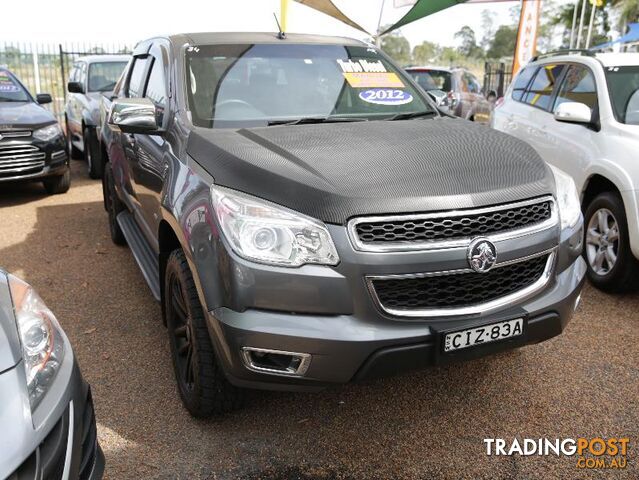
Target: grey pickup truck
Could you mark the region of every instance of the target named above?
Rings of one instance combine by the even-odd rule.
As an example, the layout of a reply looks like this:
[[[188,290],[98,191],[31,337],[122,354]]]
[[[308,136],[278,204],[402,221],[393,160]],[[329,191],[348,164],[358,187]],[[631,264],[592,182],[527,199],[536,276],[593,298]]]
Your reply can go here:
[[[563,332],[578,303],[586,266],[581,255],[583,221],[574,184],[563,172],[548,167],[530,146],[507,135],[441,114],[419,86],[376,47],[351,39],[302,35],[201,33],[149,39],[138,44],[105,115],[104,139],[108,160],[104,177],[105,206],[113,242],[129,245],[155,298],[160,302],[168,332],[179,393],[187,409],[196,417],[227,411],[240,405],[243,388],[309,390],[477,357],[544,341]]]

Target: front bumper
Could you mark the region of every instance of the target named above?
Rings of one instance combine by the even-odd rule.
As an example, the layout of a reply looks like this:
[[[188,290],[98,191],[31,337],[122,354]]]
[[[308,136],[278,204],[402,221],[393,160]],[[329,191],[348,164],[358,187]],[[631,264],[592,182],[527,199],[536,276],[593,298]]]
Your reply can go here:
[[[291,390],[311,390],[320,389],[330,384],[361,380],[398,373],[407,370],[483,356],[505,350],[543,341],[561,333],[571,318],[577,303],[585,276],[586,266],[582,258],[578,257],[539,295],[521,304],[515,305],[495,313],[481,314],[454,320],[396,321],[375,324],[354,315],[300,315],[259,310],[247,310],[242,313],[225,308],[220,308],[208,314],[209,327],[218,343],[218,353],[231,383],[242,387]],[[494,342],[444,355],[440,342],[444,331],[453,331],[520,317],[525,319],[524,335],[507,340]],[[308,353],[313,355],[305,377],[276,376],[247,370],[239,352],[245,346],[293,352]]]
[[[25,140],[7,140],[0,142],[0,183],[23,181],[33,181],[63,174],[69,166],[69,160],[64,139],[65,138],[61,136],[48,142],[43,142],[31,139]],[[31,148],[35,150],[25,150]]]
[[[98,480],[102,478],[104,470],[104,456],[97,442],[97,433],[91,392],[71,354],[64,361],[55,384],[32,416],[28,407],[28,400],[24,391],[24,366],[20,363],[10,371],[0,375],[0,398],[5,394],[14,400],[8,401],[2,400],[3,409],[0,413],[0,425],[4,431],[0,438],[0,477],[12,480],[39,479],[65,480],[69,479]]]

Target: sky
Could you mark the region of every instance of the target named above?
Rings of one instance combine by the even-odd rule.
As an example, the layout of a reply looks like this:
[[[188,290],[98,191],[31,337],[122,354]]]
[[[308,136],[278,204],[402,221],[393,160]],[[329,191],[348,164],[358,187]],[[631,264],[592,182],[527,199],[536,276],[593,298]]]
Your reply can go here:
[[[131,44],[154,35],[201,31],[275,31],[274,11],[279,15],[281,0],[109,0],[95,1],[61,0],[30,0],[28,9],[38,14],[26,17],[23,3],[13,0],[4,0],[1,8],[2,24],[0,31],[0,41],[39,42],[114,42]],[[511,23],[509,11],[512,6],[519,5],[517,1],[494,3],[460,4],[404,27],[400,30],[413,46],[426,40],[445,45],[457,45],[453,34],[466,24],[475,30],[478,39],[482,38],[481,13],[484,8],[496,13],[495,25]],[[289,9],[288,32],[334,35],[364,38],[364,34],[310,8],[291,1]],[[335,0],[335,4],[370,32],[376,31],[381,5],[384,0]],[[382,24],[389,24],[399,19],[410,7],[394,8],[392,0],[385,0]],[[575,0],[557,0],[561,3]],[[6,21],[12,17],[17,21]]]

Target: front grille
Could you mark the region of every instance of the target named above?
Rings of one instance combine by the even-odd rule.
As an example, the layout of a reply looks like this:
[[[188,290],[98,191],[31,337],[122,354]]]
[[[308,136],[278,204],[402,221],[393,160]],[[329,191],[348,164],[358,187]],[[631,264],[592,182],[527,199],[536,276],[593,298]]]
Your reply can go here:
[[[35,173],[41,170],[45,165],[45,160],[46,154],[36,146],[23,144],[17,145],[5,144],[7,145],[0,145],[0,176],[11,174],[11,175]]]
[[[83,428],[81,454],[81,463],[79,475],[79,480],[87,480],[91,475],[95,464],[98,446],[97,441],[97,435],[96,422],[92,398],[91,391],[89,390],[86,404],[83,416]]]
[[[552,200],[547,198],[539,201],[525,202],[510,206],[499,206],[488,209],[481,209],[450,213],[396,216],[385,219],[373,219],[369,222],[364,218],[356,220],[354,224],[354,233],[361,244],[365,246],[386,245],[394,243],[399,244],[404,244],[416,242],[433,242],[454,240],[486,235],[518,229],[541,223],[552,218]]]
[[[515,263],[497,267],[486,273],[465,272],[416,277],[371,279],[371,285],[382,309],[389,311],[404,311],[455,308],[455,309],[483,304],[517,292],[536,283],[543,276],[549,258],[547,254]]]
[[[7,480],[60,480],[62,478],[66,456],[68,438],[69,418],[69,410],[67,409],[58,422],[37,448],[27,459]]]
[[[32,133],[30,130],[25,130],[21,131],[15,130],[11,130],[13,131],[0,131],[0,140],[4,139],[17,138],[21,138],[30,137]]]
[[[67,447],[69,436],[69,420],[71,411],[68,407],[59,421],[31,455],[6,480],[63,480],[64,467],[67,456]],[[81,423],[76,419],[75,429],[82,428],[81,445],[74,445],[74,453],[79,451],[80,459],[80,464],[76,474],[71,472],[70,478],[81,480],[89,480],[95,468],[98,450],[96,423],[91,392],[89,388],[84,405],[78,403],[77,408],[81,408]]]

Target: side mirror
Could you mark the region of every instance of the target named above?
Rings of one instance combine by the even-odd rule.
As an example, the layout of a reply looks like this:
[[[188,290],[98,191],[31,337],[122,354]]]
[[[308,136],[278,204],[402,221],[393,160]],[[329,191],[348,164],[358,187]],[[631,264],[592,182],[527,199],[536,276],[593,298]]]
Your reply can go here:
[[[149,99],[145,98],[120,98],[114,100],[107,120],[109,125],[116,126],[124,133],[136,133],[157,134],[161,133],[157,120],[155,104]]]
[[[37,94],[36,96],[36,100],[38,104],[47,104],[52,103],[52,98],[50,94]]]
[[[72,93],[76,93],[83,94],[85,93],[83,84],[81,82],[73,81],[69,81],[67,84],[67,88],[68,92]]]
[[[585,124],[592,124],[592,110],[585,104],[577,102],[566,102],[559,105],[554,112],[554,116],[555,120],[568,123]]]
[[[442,106],[445,102],[447,98],[447,93],[441,90],[437,89],[433,90],[428,90],[427,93],[435,102],[437,106]]]

